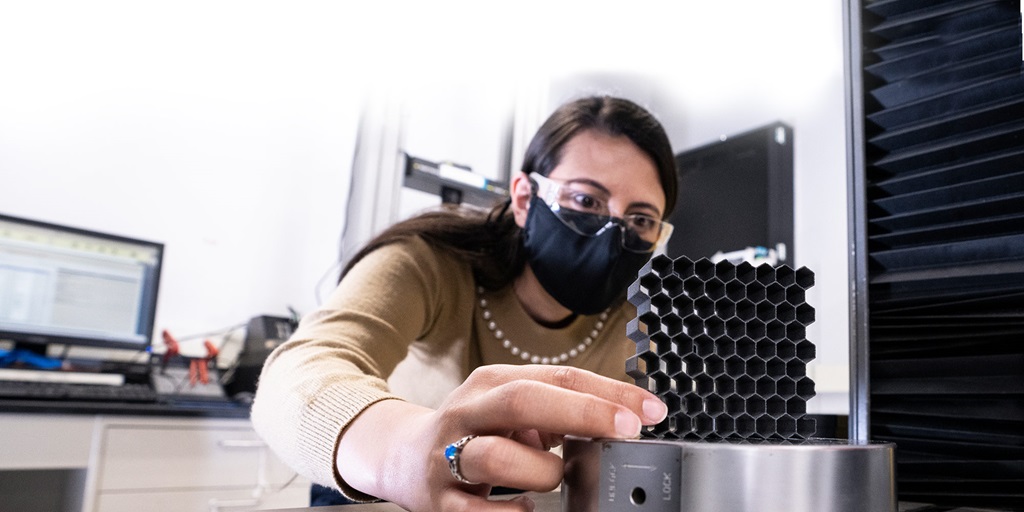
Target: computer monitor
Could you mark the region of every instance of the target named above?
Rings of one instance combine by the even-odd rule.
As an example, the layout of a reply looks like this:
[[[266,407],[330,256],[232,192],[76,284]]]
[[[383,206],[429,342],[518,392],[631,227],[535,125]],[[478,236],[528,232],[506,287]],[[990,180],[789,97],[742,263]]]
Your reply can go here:
[[[0,340],[11,340],[20,348],[44,349],[48,344],[83,345],[108,348],[146,350],[151,343],[164,245],[158,243],[0,214]]]

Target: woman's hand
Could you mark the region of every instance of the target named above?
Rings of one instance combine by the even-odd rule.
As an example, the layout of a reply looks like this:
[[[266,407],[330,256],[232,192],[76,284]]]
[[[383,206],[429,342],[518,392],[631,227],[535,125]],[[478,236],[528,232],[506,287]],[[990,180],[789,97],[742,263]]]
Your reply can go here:
[[[492,365],[479,368],[435,411],[392,399],[374,404],[353,420],[341,439],[338,452],[338,471],[350,486],[413,511],[531,511],[534,504],[524,497],[503,501],[487,501],[491,486],[497,485],[538,492],[553,490],[562,480],[563,466],[561,458],[547,450],[560,444],[564,435],[601,438],[631,438],[639,435],[641,424],[654,424],[663,420],[668,410],[658,398],[639,387],[575,368],[539,365],[519,366]],[[475,485],[460,483],[452,476],[443,453],[446,446],[468,435],[478,435],[463,447],[460,458],[461,474]]]

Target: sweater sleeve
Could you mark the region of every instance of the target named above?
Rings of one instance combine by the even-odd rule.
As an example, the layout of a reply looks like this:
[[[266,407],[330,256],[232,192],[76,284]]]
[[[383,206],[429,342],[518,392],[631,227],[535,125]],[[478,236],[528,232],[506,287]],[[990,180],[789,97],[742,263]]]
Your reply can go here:
[[[419,239],[388,245],[373,251],[351,269],[324,305],[304,318],[293,336],[270,355],[264,365],[253,404],[251,418],[256,431],[282,460],[302,475],[317,483],[340,488],[350,498],[363,501],[373,499],[347,486],[335,469],[338,441],[347,424],[367,407],[381,400],[398,398],[389,391],[385,380],[407,354],[410,343],[419,338],[430,328],[442,301],[442,263],[426,243]]]

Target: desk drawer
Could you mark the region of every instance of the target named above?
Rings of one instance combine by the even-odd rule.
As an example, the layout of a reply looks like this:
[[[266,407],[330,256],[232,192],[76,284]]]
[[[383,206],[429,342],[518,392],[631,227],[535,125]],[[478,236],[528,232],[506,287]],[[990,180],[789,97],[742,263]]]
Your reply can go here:
[[[269,484],[284,484],[294,474],[276,459],[248,426],[234,428],[229,426],[184,426],[176,427],[154,426],[109,425],[103,430],[102,447],[96,490],[198,489],[214,487],[257,486],[261,471]]]

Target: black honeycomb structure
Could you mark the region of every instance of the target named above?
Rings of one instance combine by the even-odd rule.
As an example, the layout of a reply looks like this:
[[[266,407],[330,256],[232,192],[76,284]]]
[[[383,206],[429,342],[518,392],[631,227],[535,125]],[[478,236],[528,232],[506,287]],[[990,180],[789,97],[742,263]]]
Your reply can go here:
[[[628,299],[637,309],[637,316],[628,323],[627,334],[636,344],[636,354],[627,359],[626,370],[636,383],[659,396],[668,405],[668,417],[660,424],[643,428],[644,438],[701,440],[734,439],[750,441],[807,439],[815,432],[815,420],[805,417],[807,401],[815,395],[814,382],[806,375],[806,364],[815,358],[815,346],[806,339],[806,327],[814,321],[815,311],[805,300],[805,293],[814,283],[814,274],[805,267],[795,270],[787,266],[736,264],[726,261],[714,263],[705,258],[695,261],[658,255],[645,265],[629,289]]]

